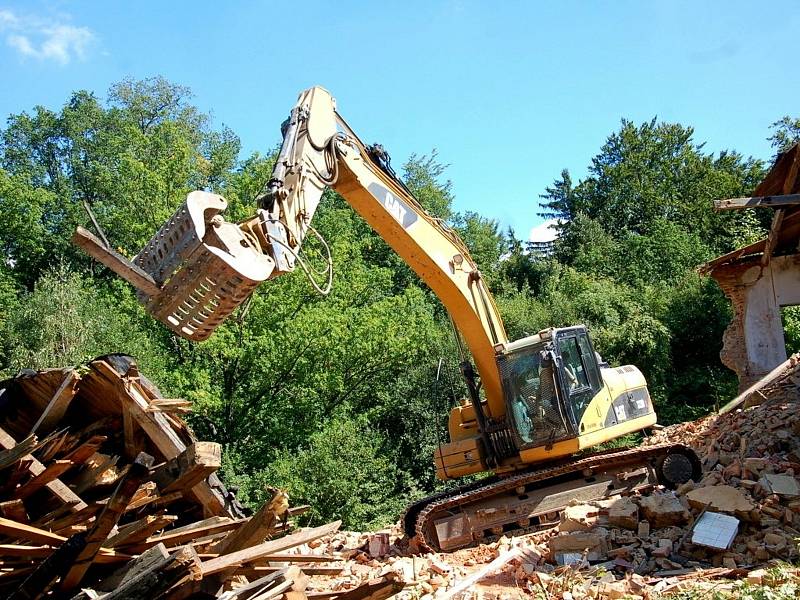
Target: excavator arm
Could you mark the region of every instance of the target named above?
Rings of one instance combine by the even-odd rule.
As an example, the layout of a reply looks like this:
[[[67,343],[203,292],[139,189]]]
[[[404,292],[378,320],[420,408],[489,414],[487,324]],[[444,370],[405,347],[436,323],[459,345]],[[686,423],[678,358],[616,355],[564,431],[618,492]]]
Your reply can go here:
[[[221,196],[195,191],[131,263],[107,248],[89,232],[79,228],[72,240],[138,288],[139,296],[151,313],[178,334],[189,339],[204,340],[261,282],[304,266],[299,252],[306,236],[313,231],[312,220],[326,186],[338,192],[404,260],[443,302],[472,356],[487,400],[481,404],[473,387],[473,401],[485,406],[476,410],[478,418],[501,418],[505,411],[501,380],[495,357],[495,347],[508,341],[498,310],[482,276],[460,237],[439,219],[427,213],[389,167],[388,158],[378,147],[367,148],[337,112],[335,101],[328,91],[318,86],[302,92],[283,127],[284,139],[274,170],[255,216],[239,225],[225,222],[221,214],[227,204]],[[463,365],[470,383],[470,365]]]
[[[291,254],[296,254],[305,237],[324,188],[330,187],[340,194],[398,254],[434,292],[447,309],[472,355],[484,389],[488,404],[488,417],[504,414],[500,377],[496,363],[494,346],[508,342],[501,318],[485,282],[462,240],[440,220],[426,212],[406,187],[391,171],[386,156],[379,147],[367,148],[335,110],[335,101],[326,90],[316,87],[302,93],[285,129],[284,142],[257,218],[273,225],[269,235],[277,265],[289,264],[290,260],[283,261],[282,252],[291,247]]]

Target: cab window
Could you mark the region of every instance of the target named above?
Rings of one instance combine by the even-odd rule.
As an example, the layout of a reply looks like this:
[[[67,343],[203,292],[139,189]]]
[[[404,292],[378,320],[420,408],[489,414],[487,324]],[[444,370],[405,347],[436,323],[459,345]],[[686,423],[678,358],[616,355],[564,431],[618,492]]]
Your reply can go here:
[[[577,339],[576,337],[567,337],[559,340],[559,351],[561,355],[566,384],[570,394],[584,390],[590,387]]]

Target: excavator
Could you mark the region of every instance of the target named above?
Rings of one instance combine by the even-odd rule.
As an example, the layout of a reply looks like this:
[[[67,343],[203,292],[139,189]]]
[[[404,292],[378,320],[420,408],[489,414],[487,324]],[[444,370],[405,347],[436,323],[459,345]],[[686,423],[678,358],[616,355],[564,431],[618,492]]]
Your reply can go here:
[[[635,366],[610,367],[596,354],[586,326],[552,327],[520,340],[509,341],[494,299],[462,239],[441,220],[428,213],[393,171],[388,155],[380,145],[365,146],[338,112],[335,100],[326,89],[316,86],[303,92],[282,126],[283,144],[254,216],[240,223],[227,222],[221,214],[228,204],[220,195],[196,190],[131,261],[123,257],[86,229],[78,227],[72,241],[135,286],[148,312],[181,338],[203,341],[264,281],[301,268],[321,293],[330,288],[331,267],[325,285],[300,248],[307,237],[316,237],[322,249],[328,248],[311,221],[327,187],[341,195],[438,296],[453,322],[462,352],[460,368],[469,395],[449,411],[449,440],[434,451],[436,476],[444,481],[473,475],[468,482],[410,504],[402,518],[406,533],[426,549],[452,551],[498,535],[547,527],[558,521],[559,513],[573,498],[584,501],[628,494],[657,484],[673,488],[701,475],[699,459],[689,447],[671,444],[591,451],[597,446],[656,425],[656,416],[643,373]]]

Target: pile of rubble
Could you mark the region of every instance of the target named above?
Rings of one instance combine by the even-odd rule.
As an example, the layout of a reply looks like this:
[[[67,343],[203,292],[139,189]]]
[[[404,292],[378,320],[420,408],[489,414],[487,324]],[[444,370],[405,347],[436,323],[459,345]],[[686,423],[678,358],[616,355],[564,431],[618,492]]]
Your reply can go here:
[[[794,361],[779,376],[749,395],[749,407],[666,428],[656,433],[646,443],[676,442],[694,447],[702,461],[705,474],[700,482],[687,484],[674,491],[657,488],[636,495],[567,506],[557,528],[452,553],[410,556],[401,538],[388,545],[375,540],[390,534],[341,534],[333,543],[335,551],[347,547],[354,562],[328,585],[342,589],[391,572],[408,585],[398,598],[448,599],[458,597],[508,598],[538,596],[545,598],[649,598],[687,590],[700,594],[735,590],[750,583],[782,587],[786,598],[800,593],[800,570],[785,565],[782,561],[797,562],[800,539],[800,428],[799,362]]]
[[[164,399],[127,356],[112,355],[94,361],[84,368],[25,372],[0,384],[0,597],[18,599],[46,597],[107,599],[216,597],[232,599],[304,598],[309,576],[294,563],[302,563],[306,572],[326,575],[344,570],[319,563],[342,559],[331,555],[305,556],[297,549],[338,531],[339,522],[293,532],[292,518],[308,507],[290,508],[285,493],[276,490],[261,509],[249,517],[214,473],[220,465],[220,445],[195,440],[178,414],[189,408],[183,400]],[[376,589],[398,591],[403,584],[386,576],[348,594],[340,592],[315,597],[362,598]]]

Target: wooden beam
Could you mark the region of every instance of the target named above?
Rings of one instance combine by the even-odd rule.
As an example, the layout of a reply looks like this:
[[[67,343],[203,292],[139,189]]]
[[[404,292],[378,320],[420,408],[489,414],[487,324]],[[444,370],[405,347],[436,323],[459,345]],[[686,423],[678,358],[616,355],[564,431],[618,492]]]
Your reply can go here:
[[[763,267],[768,266],[773,252],[777,244],[781,226],[783,222],[785,213],[784,209],[777,209],[774,214],[771,225],[760,262]]]
[[[800,147],[796,147],[792,164],[789,168],[787,175],[784,181],[782,191],[784,195],[790,194],[794,188],[800,172]]]
[[[724,414],[737,408],[746,402],[753,394],[766,387],[796,367],[800,360],[800,353],[795,353],[786,360],[753,384],[736,397],[719,409],[718,414]]]
[[[288,507],[288,496],[284,491],[276,490],[271,500],[263,505],[261,509],[240,527],[229,534],[210,548],[210,552],[217,553],[223,555],[263,542],[274,527],[277,521],[287,513]]]
[[[179,455],[169,461],[161,467],[155,470],[152,479],[158,486],[161,494],[168,494],[175,491],[189,490],[199,483],[205,480],[221,466],[221,445],[213,442],[196,442],[189,446]]]
[[[135,492],[148,474],[154,460],[152,456],[141,453],[131,466],[126,475],[119,484],[92,528],[85,537],[85,543],[73,564],[62,579],[60,585],[62,591],[70,590],[78,586],[112,529],[116,525]]]
[[[44,409],[39,418],[32,428],[30,433],[50,433],[62,419],[70,403],[76,394],[76,387],[80,377],[75,370],[70,370],[66,375],[62,383]]]
[[[214,517],[213,522],[209,523],[203,521],[181,528],[169,531],[161,535],[148,538],[143,542],[124,547],[125,549],[134,553],[143,551],[159,543],[164,543],[167,547],[171,547],[189,542],[196,538],[226,532],[241,526],[244,520],[234,520],[226,518]],[[223,522],[216,519],[225,519]]]
[[[800,204],[800,194],[786,194],[782,195],[735,198],[714,201],[714,207],[716,211],[731,210],[735,210],[758,207],[767,207],[778,208],[790,206],[794,206]]]
[[[122,407],[125,457],[129,460],[131,460],[142,451],[144,446],[142,436],[137,433],[140,431],[128,405]]]
[[[120,395],[120,403],[130,409],[131,414],[142,429],[159,451],[168,459],[174,458],[186,449],[186,446],[171,426],[164,413],[147,411],[150,401],[137,379],[131,378],[123,378],[107,362],[100,360],[96,360],[90,364],[97,372],[103,374],[116,389]],[[219,494],[215,493],[207,483],[201,482],[192,488],[191,493],[203,507],[207,514],[212,515],[230,514],[226,507],[224,498]]]
[[[116,534],[108,538],[103,544],[104,547],[111,548],[125,544],[130,544],[144,540],[156,532],[177,520],[178,516],[168,515],[149,515],[120,528]]]
[[[25,506],[21,499],[18,499],[0,502],[0,517],[8,518],[17,522],[27,524],[29,523],[29,518]]]
[[[79,225],[72,237],[72,242],[94,258],[112,270],[124,279],[149,296],[159,295],[161,289],[152,277],[142,269],[112,249],[108,248],[93,234]]]
[[[44,471],[35,476],[26,483],[17,489],[13,494],[13,498],[22,500],[27,498],[61,476],[61,475],[74,465],[71,460],[56,460],[46,467]]]
[[[30,435],[23,440],[19,444],[9,435],[3,431],[0,435],[0,444],[5,449],[0,452],[0,469],[8,468],[24,458],[28,457],[38,446],[38,444],[36,436]]]
[[[312,529],[298,532],[275,540],[270,541],[204,562],[203,567],[203,575],[205,576],[225,571],[233,567],[250,563],[275,553],[283,551],[293,547],[298,546],[331,534],[337,531],[341,524],[340,520]]]

